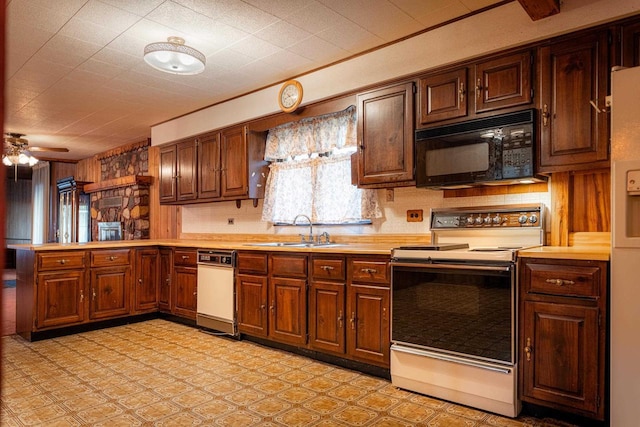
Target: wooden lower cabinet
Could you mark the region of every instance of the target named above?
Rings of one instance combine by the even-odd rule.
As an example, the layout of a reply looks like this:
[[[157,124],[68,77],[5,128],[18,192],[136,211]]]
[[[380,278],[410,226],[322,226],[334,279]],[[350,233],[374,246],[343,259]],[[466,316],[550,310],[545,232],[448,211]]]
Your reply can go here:
[[[173,314],[190,319],[196,319],[197,301],[197,268],[189,267],[175,266],[174,271],[175,293]]]
[[[390,271],[388,258],[367,256],[355,257],[327,254],[274,253],[238,252],[236,288],[239,331],[244,334],[264,338],[385,368],[389,368],[390,340]]]
[[[172,296],[173,300],[172,307],[172,314],[183,317],[188,319],[195,320],[197,313],[197,250],[194,248],[174,249],[173,284],[173,291]]]
[[[251,274],[237,274],[236,279],[237,314],[238,330],[242,333],[260,337],[267,337],[268,333],[267,324],[268,319],[267,314],[268,280],[266,276]]]
[[[348,288],[348,305],[349,325],[347,329],[347,353],[352,358],[364,362],[371,363],[388,367],[390,355],[390,329],[389,325],[390,289],[386,288],[369,286],[351,283]]]
[[[136,249],[136,277],[134,283],[135,290],[134,295],[135,301],[134,306],[135,312],[150,311],[158,309],[158,281],[160,273],[159,252],[157,248]]]
[[[44,272],[37,275],[37,303],[36,326],[42,328],[71,325],[85,321],[85,303],[84,299],[85,281],[85,270],[71,270],[60,272]]]
[[[131,268],[127,266],[112,267],[92,268],[90,273],[91,277],[90,282],[90,294],[89,317],[92,319],[99,319],[125,315],[129,314],[131,306],[130,301],[131,275]]]
[[[607,262],[598,261],[521,258],[520,263],[520,320],[519,357],[520,397],[524,401],[565,411],[604,421],[605,409],[605,386],[607,282]]]

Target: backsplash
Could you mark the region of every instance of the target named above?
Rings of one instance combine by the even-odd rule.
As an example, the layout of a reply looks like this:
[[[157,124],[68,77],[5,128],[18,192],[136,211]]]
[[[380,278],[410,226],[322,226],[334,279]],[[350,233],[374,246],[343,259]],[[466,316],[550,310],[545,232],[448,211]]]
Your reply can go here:
[[[443,198],[443,191],[411,187],[398,188],[393,191],[393,201],[387,200],[387,190],[378,190],[379,203],[384,213],[383,218],[374,221],[369,225],[329,226],[314,226],[314,232],[328,231],[331,235],[406,234],[429,236],[429,212],[431,208],[473,206],[486,206],[512,204],[543,203],[548,209],[551,201],[551,192],[545,192],[450,198]],[[241,208],[237,208],[235,202],[225,202],[182,206],[182,233],[227,234],[265,234],[296,235],[304,231],[304,227],[274,226],[261,220],[262,200],[255,209],[250,201],[243,201]],[[411,209],[422,209],[424,214],[424,222],[406,222],[406,211]],[[234,224],[229,224],[231,218]]]

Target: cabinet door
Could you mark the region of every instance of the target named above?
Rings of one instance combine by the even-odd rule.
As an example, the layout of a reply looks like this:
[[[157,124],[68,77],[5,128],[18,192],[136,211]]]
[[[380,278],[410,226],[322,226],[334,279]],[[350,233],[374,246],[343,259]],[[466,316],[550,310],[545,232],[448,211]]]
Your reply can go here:
[[[640,22],[634,22],[623,26],[622,35],[622,65],[626,67],[631,67],[640,66]]]
[[[44,328],[54,326],[59,326],[83,322],[85,318],[85,305],[84,301],[85,279],[85,274],[84,270],[71,270],[60,273],[42,273],[37,275],[37,319],[36,324],[38,328]]]
[[[91,269],[91,299],[89,315],[91,319],[99,319],[130,314],[131,267],[127,266],[113,267],[95,268]]]
[[[160,203],[168,203],[176,201],[176,146],[173,145],[168,147],[164,147],[160,149],[159,158],[160,169],[159,174],[159,197]]]
[[[173,314],[191,319],[196,319],[197,301],[197,269],[192,267],[175,266],[174,269],[175,289],[175,293]]]
[[[269,308],[270,312],[269,325],[269,337],[282,342],[302,345],[306,344],[306,280],[302,279],[273,277],[269,279]]]
[[[266,276],[245,274],[239,274],[236,276],[237,314],[238,328],[241,333],[245,333],[256,336],[267,337],[268,333],[267,324],[267,295],[268,289]]]
[[[599,375],[598,362],[600,345],[599,341],[598,308],[564,304],[524,301],[524,332],[521,338],[521,362],[523,375],[522,400],[531,399],[565,407],[572,410],[577,409],[593,414],[598,413]]]
[[[357,360],[386,367],[389,366],[390,339],[389,320],[389,311],[390,293],[389,288],[375,287],[350,284],[348,292],[348,306],[349,324],[347,330],[347,354]]]
[[[158,249],[138,249],[136,252],[136,277],[135,286],[135,311],[153,310],[158,307],[158,280],[160,272],[159,257],[159,253]]]
[[[222,180],[222,197],[229,199],[246,197],[248,190],[247,151],[246,127],[239,126],[222,131],[221,136]]]
[[[486,61],[476,64],[475,69],[475,113],[486,112],[502,108],[512,107],[531,103],[532,99],[531,93],[532,85],[531,77],[533,54],[528,51],[523,53],[511,55]]]
[[[607,94],[608,70],[608,31],[602,31],[555,43],[540,48],[541,126],[539,172],[553,172],[608,167],[609,116],[606,112],[598,113],[591,103],[596,104],[600,110],[605,110],[605,99]]]
[[[413,82],[407,83],[358,95],[358,137],[359,143],[358,166],[358,186],[406,182],[414,180],[413,143],[414,139],[413,120]]]
[[[309,339],[311,347],[318,350],[340,354],[345,353],[345,287],[345,283],[317,282],[311,283],[309,299]]]
[[[158,306],[161,311],[170,312],[171,308],[172,295],[171,291],[172,287],[173,261],[173,254],[171,249],[160,249],[160,280],[158,288]]]
[[[178,201],[193,200],[197,198],[197,153],[195,140],[187,141],[177,144],[176,149],[177,192],[176,199]]]
[[[219,198],[221,195],[221,184],[220,182],[221,172],[220,133],[215,133],[200,137],[197,145],[198,149],[198,199],[208,199]]]
[[[439,121],[468,116],[467,75],[468,72],[466,67],[455,70],[438,73],[426,76],[420,79],[419,84],[419,115],[418,119],[420,125],[425,125]]]

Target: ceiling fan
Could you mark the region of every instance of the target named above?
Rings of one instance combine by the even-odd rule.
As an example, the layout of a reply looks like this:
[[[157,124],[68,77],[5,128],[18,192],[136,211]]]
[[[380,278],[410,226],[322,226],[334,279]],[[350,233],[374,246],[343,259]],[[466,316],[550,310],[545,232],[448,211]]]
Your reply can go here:
[[[34,166],[39,160],[32,155],[29,154],[33,152],[43,152],[47,151],[54,152],[68,152],[68,148],[48,147],[44,147],[28,146],[28,140],[24,138],[25,134],[9,132],[11,133],[5,133],[4,142],[4,152],[2,158],[3,165],[12,166],[25,165]]]

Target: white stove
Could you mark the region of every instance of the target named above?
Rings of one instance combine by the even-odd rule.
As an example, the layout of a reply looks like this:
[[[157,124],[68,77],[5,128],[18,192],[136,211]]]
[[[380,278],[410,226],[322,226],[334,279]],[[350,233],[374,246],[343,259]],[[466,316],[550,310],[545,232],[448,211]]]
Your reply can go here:
[[[446,209],[433,209],[431,213],[431,244],[402,246],[392,250],[391,371],[392,382],[395,386],[512,417],[518,416],[521,406],[517,396],[517,351],[516,347],[517,313],[517,252],[520,248],[539,246],[544,243],[544,207],[540,204]]]

